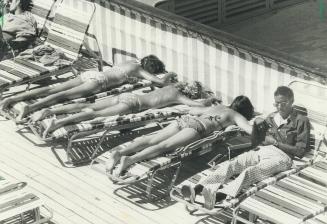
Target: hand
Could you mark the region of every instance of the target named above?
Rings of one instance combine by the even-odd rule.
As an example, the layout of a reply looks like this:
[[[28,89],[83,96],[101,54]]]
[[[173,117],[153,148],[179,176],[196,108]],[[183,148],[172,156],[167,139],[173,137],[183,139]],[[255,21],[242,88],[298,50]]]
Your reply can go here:
[[[178,81],[177,77],[178,75],[174,72],[168,72],[165,76],[165,82],[170,82],[174,83]]]
[[[272,145],[276,144],[277,140],[273,137],[271,135],[267,135],[265,138],[264,142],[261,144],[266,145]]]
[[[206,99],[203,101],[204,106],[218,105],[221,101],[221,100],[215,97],[211,97]]]

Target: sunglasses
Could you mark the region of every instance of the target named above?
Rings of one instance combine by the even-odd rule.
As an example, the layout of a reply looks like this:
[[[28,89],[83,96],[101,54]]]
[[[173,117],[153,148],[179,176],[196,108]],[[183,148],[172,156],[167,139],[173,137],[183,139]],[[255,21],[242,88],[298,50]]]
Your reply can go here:
[[[284,107],[290,102],[287,101],[283,101],[285,102],[277,102],[273,103],[273,106],[276,107],[281,106],[279,107]]]

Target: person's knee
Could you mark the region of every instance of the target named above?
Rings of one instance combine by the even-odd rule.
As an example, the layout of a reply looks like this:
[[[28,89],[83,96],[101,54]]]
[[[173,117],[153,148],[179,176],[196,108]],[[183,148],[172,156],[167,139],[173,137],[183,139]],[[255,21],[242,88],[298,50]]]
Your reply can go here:
[[[280,169],[284,170],[283,171],[291,168],[292,164],[292,160],[288,157],[281,157],[283,158],[279,158],[278,162]]]

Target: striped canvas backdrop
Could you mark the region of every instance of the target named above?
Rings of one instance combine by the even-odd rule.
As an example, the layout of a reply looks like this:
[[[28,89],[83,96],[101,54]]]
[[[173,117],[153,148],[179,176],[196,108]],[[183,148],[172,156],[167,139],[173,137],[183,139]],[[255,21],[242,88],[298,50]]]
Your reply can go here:
[[[123,61],[135,54],[139,59],[149,54],[154,54],[164,61],[168,71],[174,71],[179,74],[179,79],[185,81],[199,80],[221,97],[224,103],[228,105],[235,96],[242,94],[250,97],[257,111],[266,113],[272,111],[273,91],[280,85],[286,85],[293,80],[300,79],[314,79],[322,82],[326,82],[322,78],[291,67],[242,49],[226,44],[219,40],[219,36],[213,38],[190,30],[180,25],[165,21],[165,19],[152,16],[144,13],[135,8],[128,8],[117,3],[101,0],[93,0],[96,4],[96,11],[90,26],[89,33],[97,38],[104,60],[110,63]],[[69,4],[81,4],[82,0],[63,0]],[[96,50],[95,42],[89,37],[90,45]]]

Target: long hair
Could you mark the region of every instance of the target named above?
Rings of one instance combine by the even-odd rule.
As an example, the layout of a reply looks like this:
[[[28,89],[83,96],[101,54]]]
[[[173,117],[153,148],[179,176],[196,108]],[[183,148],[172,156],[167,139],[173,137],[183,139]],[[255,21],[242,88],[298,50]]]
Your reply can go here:
[[[254,108],[249,98],[245,96],[241,95],[235,98],[230,106],[230,108],[236,111],[242,115],[248,120],[252,119],[254,115]]]
[[[191,84],[190,84],[186,82],[177,82],[175,85],[176,88],[184,95],[191,99],[194,99],[207,98],[213,95],[213,92],[210,91],[205,89],[201,83],[197,81],[195,81]]]
[[[160,60],[159,59],[157,56],[153,55],[149,55],[141,59],[141,67],[145,70],[152,74],[158,74],[166,72],[164,63]]]

